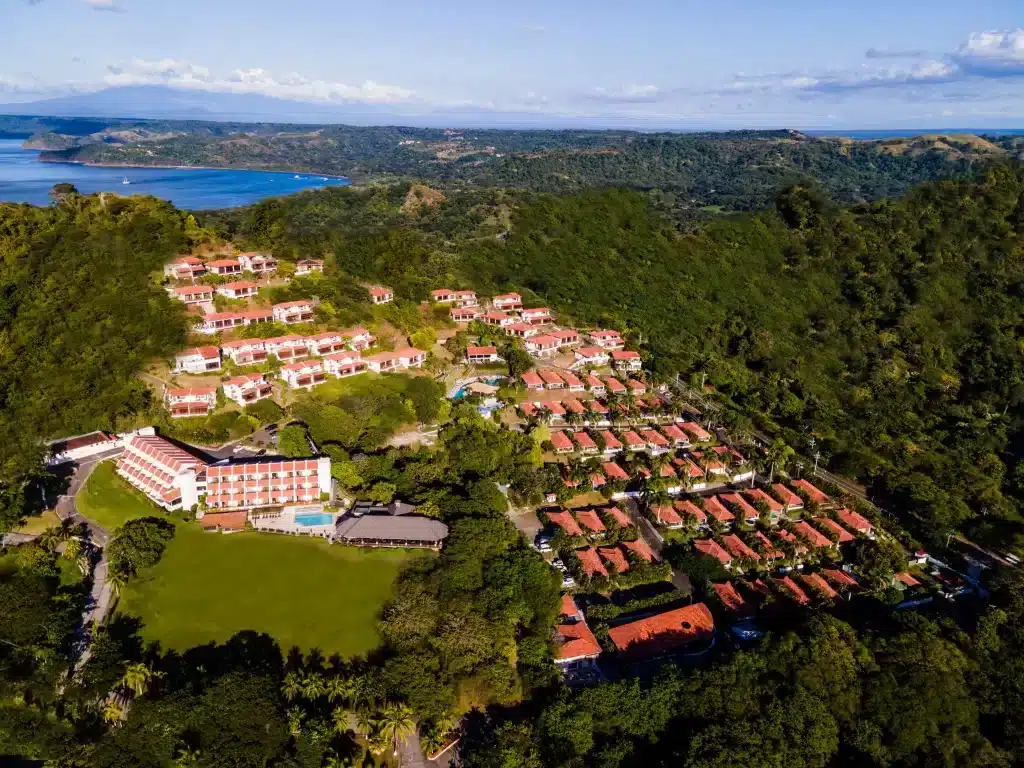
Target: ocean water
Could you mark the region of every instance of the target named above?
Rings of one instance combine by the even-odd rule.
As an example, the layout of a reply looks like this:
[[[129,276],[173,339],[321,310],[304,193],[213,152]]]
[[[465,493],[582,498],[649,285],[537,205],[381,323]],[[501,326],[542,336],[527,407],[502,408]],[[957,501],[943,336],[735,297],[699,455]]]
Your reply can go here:
[[[233,207],[251,204],[267,197],[285,195],[309,189],[350,184],[346,178],[301,174],[254,171],[189,169],[94,167],[65,163],[39,162],[37,151],[21,149],[21,140],[0,139],[0,201],[30,203],[42,206],[50,203],[49,193],[53,185],[60,182],[71,182],[81,193],[110,192],[122,195],[136,194],[151,195],[171,201],[179,208],[197,210]],[[127,177],[129,185],[122,183]]]

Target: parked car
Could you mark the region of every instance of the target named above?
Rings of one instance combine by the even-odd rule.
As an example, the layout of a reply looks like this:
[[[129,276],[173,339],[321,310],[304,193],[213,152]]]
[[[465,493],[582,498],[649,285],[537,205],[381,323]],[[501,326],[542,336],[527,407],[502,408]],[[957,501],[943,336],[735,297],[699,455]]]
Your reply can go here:
[[[552,562],[552,566],[564,574],[567,573],[567,568],[563,562],[559,558],[555,558]]]
[[[568,574],[564,574],[562,581],[562,588],[567,589],[576,587],[577,584],[572,576]]]
[[[548,552],[552,551],[551,542],[551,537],[542,534],[538,534],[535,540],[535,548],[541,552]]]

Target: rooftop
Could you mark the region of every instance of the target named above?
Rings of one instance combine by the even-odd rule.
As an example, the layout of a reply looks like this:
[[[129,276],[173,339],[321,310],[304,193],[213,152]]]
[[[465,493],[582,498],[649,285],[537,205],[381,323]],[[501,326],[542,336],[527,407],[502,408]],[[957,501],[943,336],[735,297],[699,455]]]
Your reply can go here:
[[[714,620],[706,605],[700,603],[656,614],[652,616],[611,628],[608,633],[617,650],[635,655],[650,656],[666,652],[696,640],[707,638],[714,634]]]

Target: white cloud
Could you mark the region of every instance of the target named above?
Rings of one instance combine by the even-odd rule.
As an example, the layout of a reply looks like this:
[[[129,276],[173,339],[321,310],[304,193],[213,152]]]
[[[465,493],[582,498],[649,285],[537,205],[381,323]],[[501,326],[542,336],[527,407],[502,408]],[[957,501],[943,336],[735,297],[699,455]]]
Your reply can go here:
[[[586,95],[587,99],[612,103],[638,103],[659,101],[664,98],[664,94],[657,86],[650,84],[627,84],[617,88],[610,89],[603,87],[596,87]]]
[[[371,103],[394,103],[412,101],[415,92],[400,86],[385,84],[367,80],[360,84],[352,84],[308,78],[297,73],[278,76],[262,68],[241,68],[225,75],[216,74],[206,67],[172,59],[153,61],[136,59],[129,63],[108,66],[104,82],[105,86],[165,85],[180,89],[242,94],[255,94],[296,101],[333,103],[349,101]]]
[[[966,73],[993,76],[1020,75],[1024,73],[1024,28],[1015,30],[993,31],[972,34],[966,42],[960,46],[951,57]]]
[[[86,4],[96,11],[111,12],[120,13],[125,11],[115,0],[85,0]]]

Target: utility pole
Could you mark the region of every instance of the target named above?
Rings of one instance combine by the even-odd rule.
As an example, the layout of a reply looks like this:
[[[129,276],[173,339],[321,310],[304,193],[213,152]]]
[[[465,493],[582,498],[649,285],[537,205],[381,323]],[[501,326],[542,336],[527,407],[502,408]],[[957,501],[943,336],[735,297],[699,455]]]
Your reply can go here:
[[[818,463],[820,456],[820,452],[815,451],[814,456],[815,461],[814,468],[814,474],[817,475],[818,471]]]

